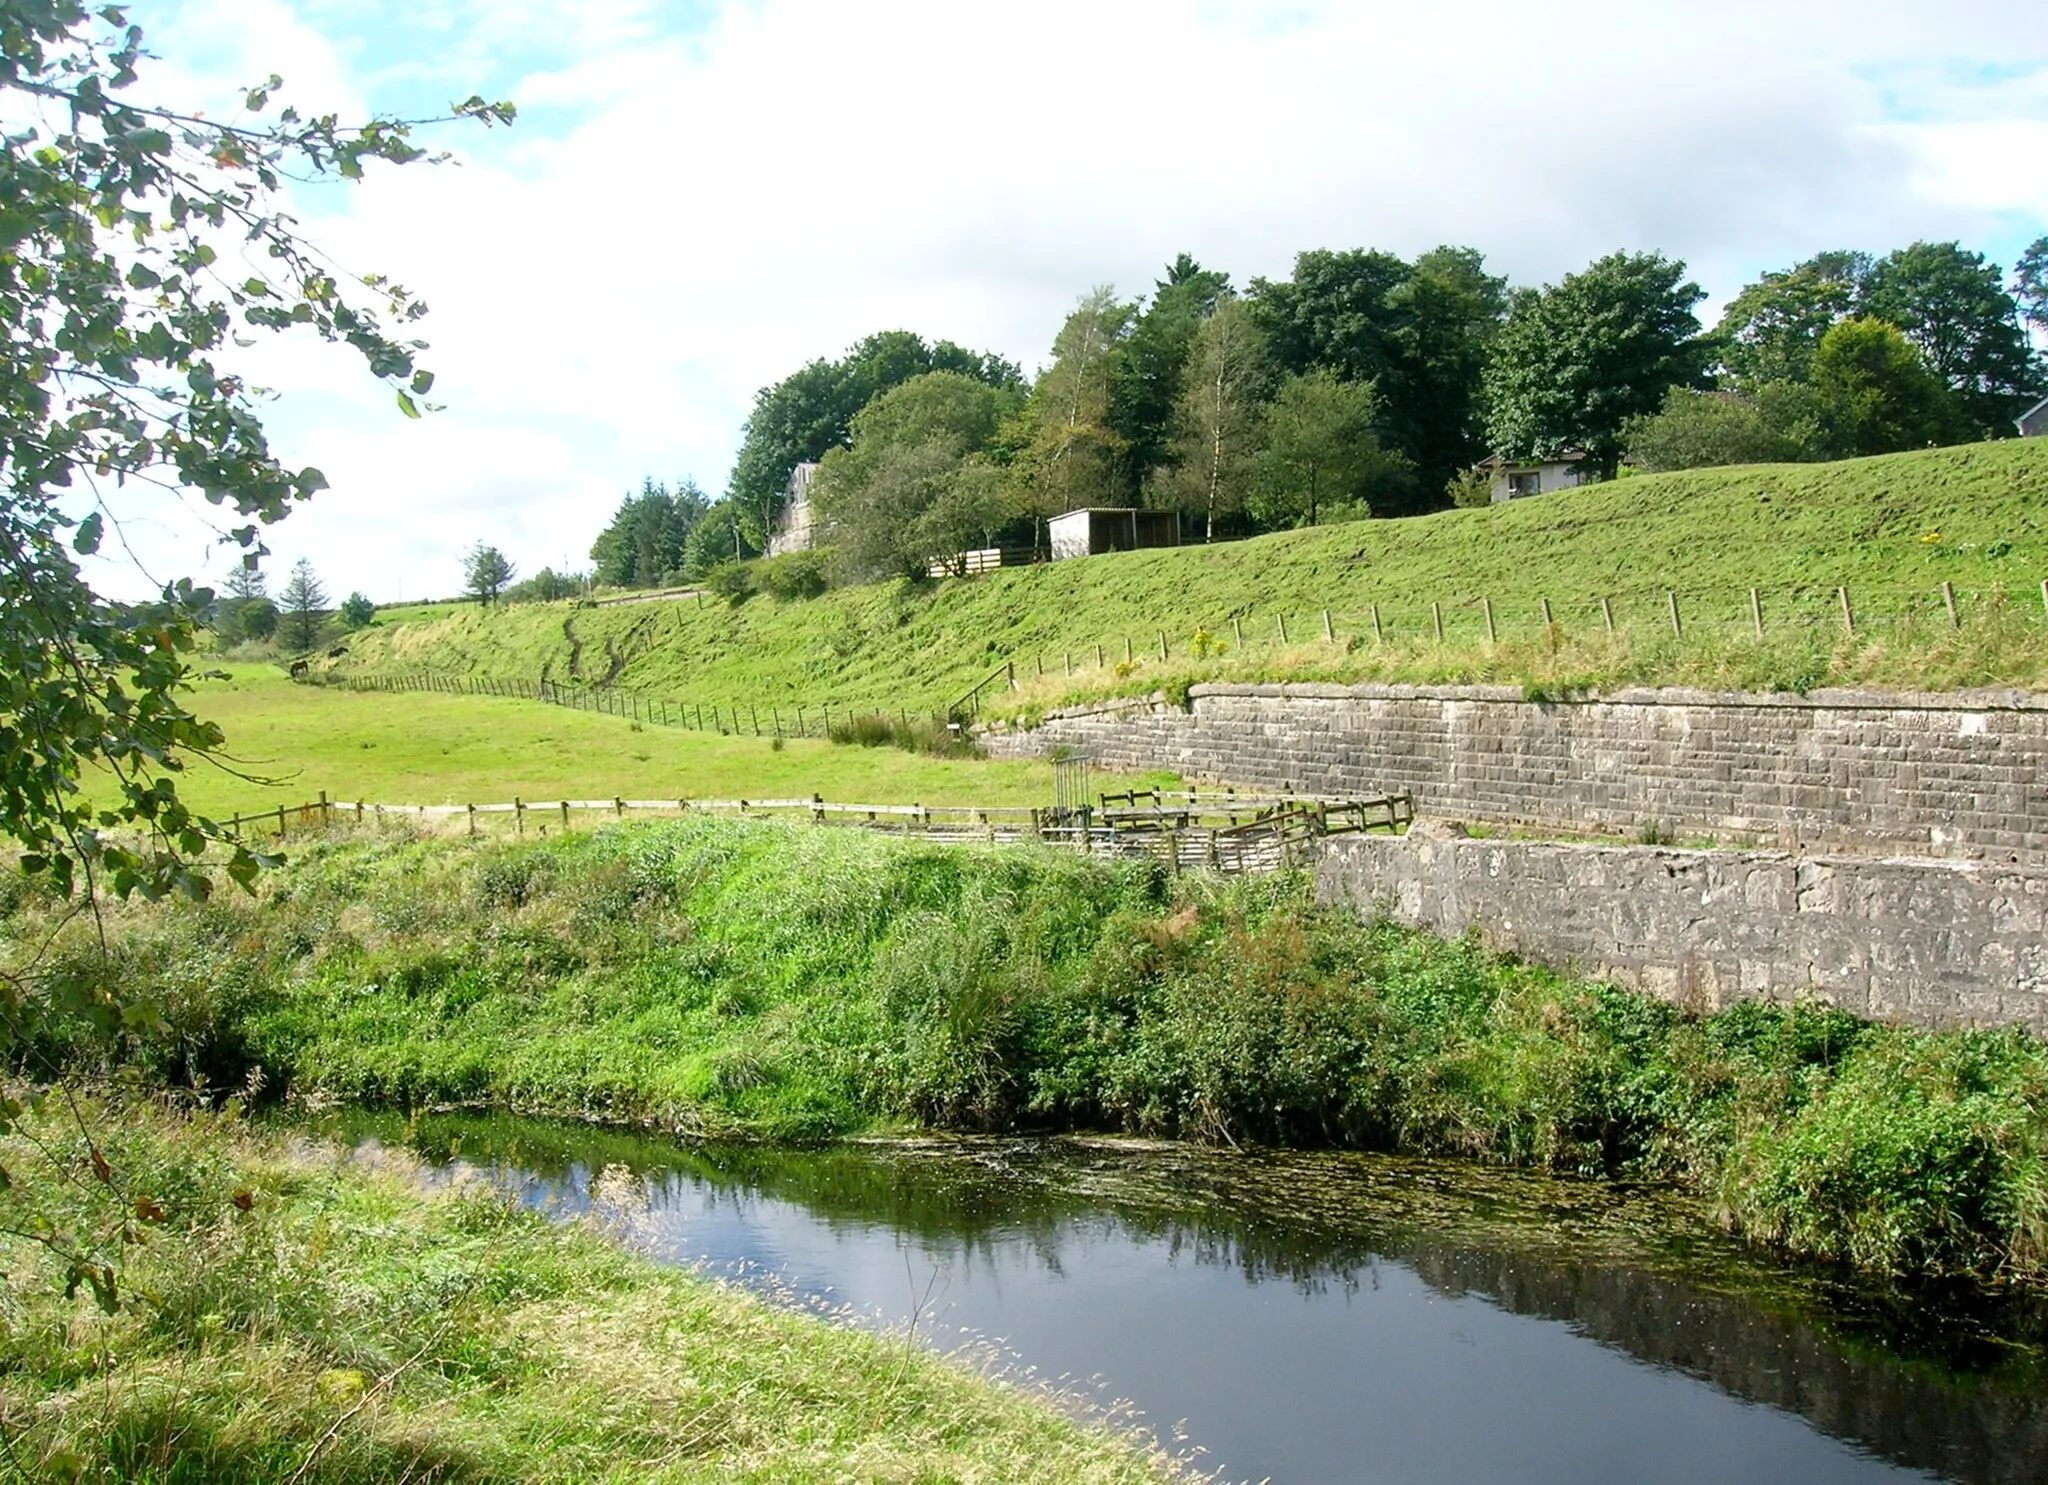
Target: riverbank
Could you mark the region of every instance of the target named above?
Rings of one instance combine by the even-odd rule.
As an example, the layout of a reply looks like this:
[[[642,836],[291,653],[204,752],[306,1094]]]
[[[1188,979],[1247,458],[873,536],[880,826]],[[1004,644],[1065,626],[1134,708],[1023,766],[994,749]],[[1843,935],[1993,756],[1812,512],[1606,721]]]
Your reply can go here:
[[[66,1297],[68,1257],[18,1235],[0,1235],[8,1323],[0,1329],[0,1422],[16,1472],[32,1481],[642,1481],[1037,1480],[1113,1485],[1169,1478],[1172,1469],[1131,1439],[1073,1421],[1045,1396],[997,1384],[906,1339],[783,1310],[735,1289],[631,1257],[589,1223],[554,1224],[480,1186],[427,1187],[408,1156],[366,1168],[325,1145],[250,1130],[232,1116],[93,1104],[78,1122],[53,1114],[0,1141],[9,1229],[54,1231],[70,1253],[104,1242],[122,1253],[111,1313]],[[81,1131],[89,1131],[108,1172],[104,1186],[56,1175],[93,1168]]]
[[[483,1103],[708,1135],[807,1140],[888,1127],[1103,1129],[1203,1140],[1445,1153],[1578,1175],[1677,1181],[1740,1233],[1773,1249],[1888,1273],[2038,1283],[2048,1271],[2048,1050],[2016,1031],[1919,1034],[1816,1008],[1747,1004],[1701,1019],[1612,987],[1574,982],[1484,951],[1317,908],[1298,877],[1221,882],[1023,848],[934,847],[850,831],[690,818],[527,844],[416,839],[402,829],[309,842],[250,899],[123,908],[111,913],[111,961],[75,922],[56,941],[77,969],[152,990],[160,1025],[44,1049],[77,1067],[120,1060],[172,1085],[240,1086],[253,1067],[300,1099],[394,1104]],[[31,942],[48,914],[22,903],[8,932]]]

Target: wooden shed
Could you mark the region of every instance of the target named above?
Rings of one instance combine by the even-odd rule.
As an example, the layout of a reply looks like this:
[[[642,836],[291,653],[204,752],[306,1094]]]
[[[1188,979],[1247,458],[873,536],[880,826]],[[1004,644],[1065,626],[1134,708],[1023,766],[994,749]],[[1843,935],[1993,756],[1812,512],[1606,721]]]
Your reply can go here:
[[[1052,559],[1057,560],[1106,552],[1179,546],[1179,516],[1176,512],[1130,508],[1082,508],[1049,519],[1048,527]]]

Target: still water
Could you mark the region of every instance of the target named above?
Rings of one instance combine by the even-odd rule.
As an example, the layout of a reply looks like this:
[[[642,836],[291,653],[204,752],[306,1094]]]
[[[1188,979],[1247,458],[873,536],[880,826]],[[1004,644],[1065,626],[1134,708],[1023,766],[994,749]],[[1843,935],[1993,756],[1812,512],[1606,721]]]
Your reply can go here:
[[[1830,1272],[1787,1270],[1755,1259],[1669,1195],[1435,1162],[1334,1154],[1247,1154],[1115,1141],[915,1141],[802,1151],[689,1147],[572,1126],[488,1116],[433,1116],[407,1123],[354,1114],[330,1129],[363,1145],[406,1143],[439,1170],[480,1172],[533,1206],[566,1216],[589,1212],[596,1191],[642,1251],[900,1331],[910,1325],[933,1346],[998,1345],[1013,1372],[1068,1381],[1098,1405],[1128,1401],[1163,1442],[1227,1478],[1288,1482],[1705,1482],[2048,1481],[2048,1316],[2034,1299],[1863,1287]]]

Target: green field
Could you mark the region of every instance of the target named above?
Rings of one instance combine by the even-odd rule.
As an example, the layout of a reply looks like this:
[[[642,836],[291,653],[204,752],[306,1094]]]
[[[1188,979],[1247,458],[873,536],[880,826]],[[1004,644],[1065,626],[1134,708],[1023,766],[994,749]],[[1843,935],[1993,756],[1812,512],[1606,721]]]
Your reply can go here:
[[[1983,684],[2048,685],[2048,638],[2039,583],[2048,575],[2048,439],[1987,444],[1823,465],[1756,466],[1639,477],[1479,510],[1329,526],[1213,546],[1103,556],[932,584],[883,583],[787,604],[759,595],[735,606],[713,598],[581,610],[567,604],[440,608],[415,623],[384,620],[353,638],[347,669],[607,682],[686,702],[937,707],[950,704],[1004,661],[1018,665],[1021,689],[994,694],[1000,710],[1216,678],[1335,678],[1562,683],[1677,682],[1799,689],[1839,681],[1943,688]],[[1849,589],[1857,633],[1844,635],[1836,588]],[[1760,589],[1766,637],[1754,637],[1750,588]],[[1961,627],[1951,627],[1940,587],[1953,585]],[[1673,636],[1666,592],[1677,594],[1682,634]],[[1128,641],[1133,665],[1116,673]],[[1337,638],[1323,641],[1324,609]]]
[[[787,798],[817,795],[838,802],[1012,805],[1039,805],[1053,797],[1049,764],[935,758],[890,748],[843,746],[816,739],[791,739],[778,751],[770,739],[636,725],[625,719],[522,700],[418,693],[390,695],[293,684],[273,666],[232,665],[226,680],[201,683],[193,700],[199,714],[223,726],[237,773],[203,762],[194,763],[179,785],[191,806],[218,816],[299,804],[324,791],[334,800],[408,804],[493,803],[521,799]],[[1171,775],[1145,775],[1144,785],[1171,780]]]

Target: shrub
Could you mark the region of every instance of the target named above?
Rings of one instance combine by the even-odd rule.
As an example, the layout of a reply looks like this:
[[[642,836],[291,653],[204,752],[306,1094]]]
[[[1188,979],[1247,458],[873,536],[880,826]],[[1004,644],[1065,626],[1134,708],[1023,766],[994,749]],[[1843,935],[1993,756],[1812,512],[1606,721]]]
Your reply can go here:
[[[714,564],[705,574],[704,585],[708,591],[736,606],[753,594],[753,577],[746,564],[731,559]]]
[[[765,559],[753,564],[756,582],[761,589],[782,602],[816,598],[827,590],[827,554],[819,551],[799,551]]]

